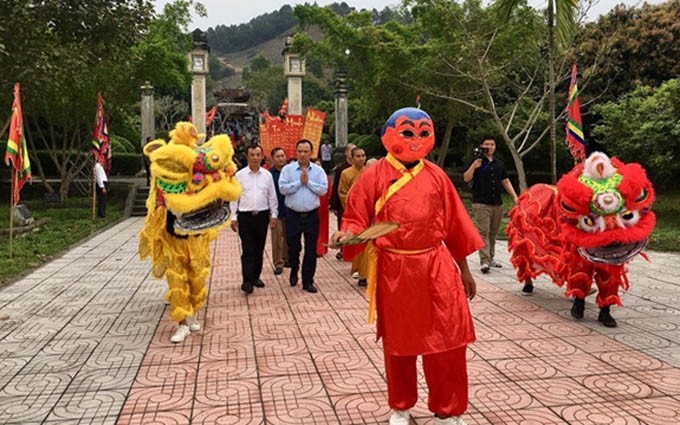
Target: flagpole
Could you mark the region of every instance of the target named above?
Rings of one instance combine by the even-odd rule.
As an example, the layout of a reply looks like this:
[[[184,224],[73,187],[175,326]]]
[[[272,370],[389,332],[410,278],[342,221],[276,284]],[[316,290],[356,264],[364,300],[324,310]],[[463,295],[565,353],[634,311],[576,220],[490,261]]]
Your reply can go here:
[[[10,194],[11,198],[10,199],[9,210],[10,214],[9,221],[9,248],[8,246],[9,259],[12,259],[13,255],[13,223],[14,201],[14,193],[16,181],[17,174],[15,170],[13,170],[12,175],[12,181]]]

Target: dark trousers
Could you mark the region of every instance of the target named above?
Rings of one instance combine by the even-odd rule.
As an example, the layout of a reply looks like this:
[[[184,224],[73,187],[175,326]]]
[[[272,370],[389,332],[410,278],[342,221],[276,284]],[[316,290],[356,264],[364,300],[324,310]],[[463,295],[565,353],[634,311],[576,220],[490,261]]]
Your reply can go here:
[[[269,221],[269,211],[265,211],[255,214],[244,212],[238,212],[238,231],[241,241],[242,250],[241,259],[241,263],[243,282],[249,282],[253,283],[259,279],[262,271],[264,251]]]
[[[291,273],[297,273],[300,266],[300,253],[302,249],[302,235],[304,235],[304,255],[302,265],[302,279],[303,287],[312,286],[317,263],[316,246],[319,233],[319,224],[318,209],[312,212],[300,214],[290,210],[286,218],[286,236],[288,247],[288,253],[289,263],[291,267]]]
[[[342,217],[344,212],[344,210],[342,206],[340,206],[336,212],[337,224],[337,229],[340,230],[341,228]]]
[[[104,193],[98,185],[96,188],[97,212],[98,217],[105,218],[106,214],[106,207],[109,188],[109,183],[107,180],[104,184],[107,193]]]

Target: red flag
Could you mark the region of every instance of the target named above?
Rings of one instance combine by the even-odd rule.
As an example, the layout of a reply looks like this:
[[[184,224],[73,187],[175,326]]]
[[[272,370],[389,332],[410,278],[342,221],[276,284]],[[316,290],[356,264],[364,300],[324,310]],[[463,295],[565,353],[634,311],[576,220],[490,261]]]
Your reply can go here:
[[[568,102],[567,108],[568,116],[566,127],[566,142],[570,152],[574,158],[575,162],[578,163],[585,161],[585,151],[584,136],[580,108],[580,102],[578,97],[579,93],[577,83],[577,65],[573,63]]]
[[[17,205],[20,199],[20,193],[21,189],[26,182],[32,180],[29,157],[26,145],[26,140],[23,131],[23,120],[20,96],[20,84],[16,83],[14,87],[14,100],[12,108],[12,115],[10,123],[9,136],[4,161],[9,167],[10,161],[13,168],[13,206]]]
[[[213,120],[215,116],[217,111],[217,107],[215,106],[213,106],[208,112],[206,115],[206,126],[209,126]]]
[[[104,101],[100,93],[98,93],[98,99],[95,124],[95,128],[93,133],[93,137],[91,150],[96,161],[100,162],[106,170],[107,174],[110,174],[111,160],[111,149],[109,141],[108,128],[103,106]]]

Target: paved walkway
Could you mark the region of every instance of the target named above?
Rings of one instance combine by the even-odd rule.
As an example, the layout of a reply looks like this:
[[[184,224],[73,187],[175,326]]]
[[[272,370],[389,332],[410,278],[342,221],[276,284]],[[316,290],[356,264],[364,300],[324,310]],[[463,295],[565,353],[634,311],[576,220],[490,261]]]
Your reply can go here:
[[[374,327],[365,323],[367,300],[348,274],[350,266],[329,255],[320,260],[316,281],[321,292],[312,295],[287,285],[287,274],[276,277],[267,266],[263,278],[268,286],[247,297],[239,289],[239,250],[236,234],[226,229],[214,245],[210,293],[206,308],[198,315],[205,329],[178,346],[167,342],[172,330],[162,298],[166,284],[149,278],[149,264],[138,261],[136,236],[143,220],[132,218],[114,226],[11,285],[0,288],[0,316],[10,316],[0,322],[0,424],[387,424],[388,413],[380,344],[374,342]],[[650,253],[651,264],[638,259],[630,266],[632,289],[623,299],[626,307],[613,310],[620,327],[610,330],[596,323],[596,308],[589,302],[585,320],[576,323],[569,316],[570,301],[562,297],[560,288],[540,279],[533,297],[522,297],[508,265],[504,244],[499,243],[500,259],[507,267],[479,277],[478,297],[471,303],[478,341],[469,348],[470,406],[465,418],[470,424],[680,424],[680,275],[675,272],[680,261],[679,255]],[[425,400],[425,383],[420,376],[421,398],[413,412],[413,424],[432,424]]]

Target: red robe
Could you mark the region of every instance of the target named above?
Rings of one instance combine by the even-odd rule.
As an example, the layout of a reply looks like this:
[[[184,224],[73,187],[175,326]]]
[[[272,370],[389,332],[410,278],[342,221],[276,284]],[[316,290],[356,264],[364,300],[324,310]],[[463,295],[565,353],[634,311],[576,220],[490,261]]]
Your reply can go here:
[[[390,197],[376,216],[375,205],[380,196],[387,192],[390,185],[401,177],[401,173],[384,159],[364,172],[354,185],[342,220],[342,229],[356,234],[372,224],[386,221],[399,222],[400,228],[374,241],[378,253],[377,274],[377,338],[382,337],[386,353],[397,355],[421,355],[447,351],[469,344],[475,340],[473,324],[459,270],[454,261],[463,259],[484,245],[479,235],[448,176],[438,166],[424,160],[424,169]],[[345,251],[352,257],[361,250],[351,247]]]
[[[332,185],[329,177],[327,175],[328,190],[324,195],[320,197],[320,205],[318,210],[319,218],[319,235],[317,241],[317,246],[316,250],[317,256],[324,256],[328,251],[327,245],[329,240],[329,201],[332,191]]]

